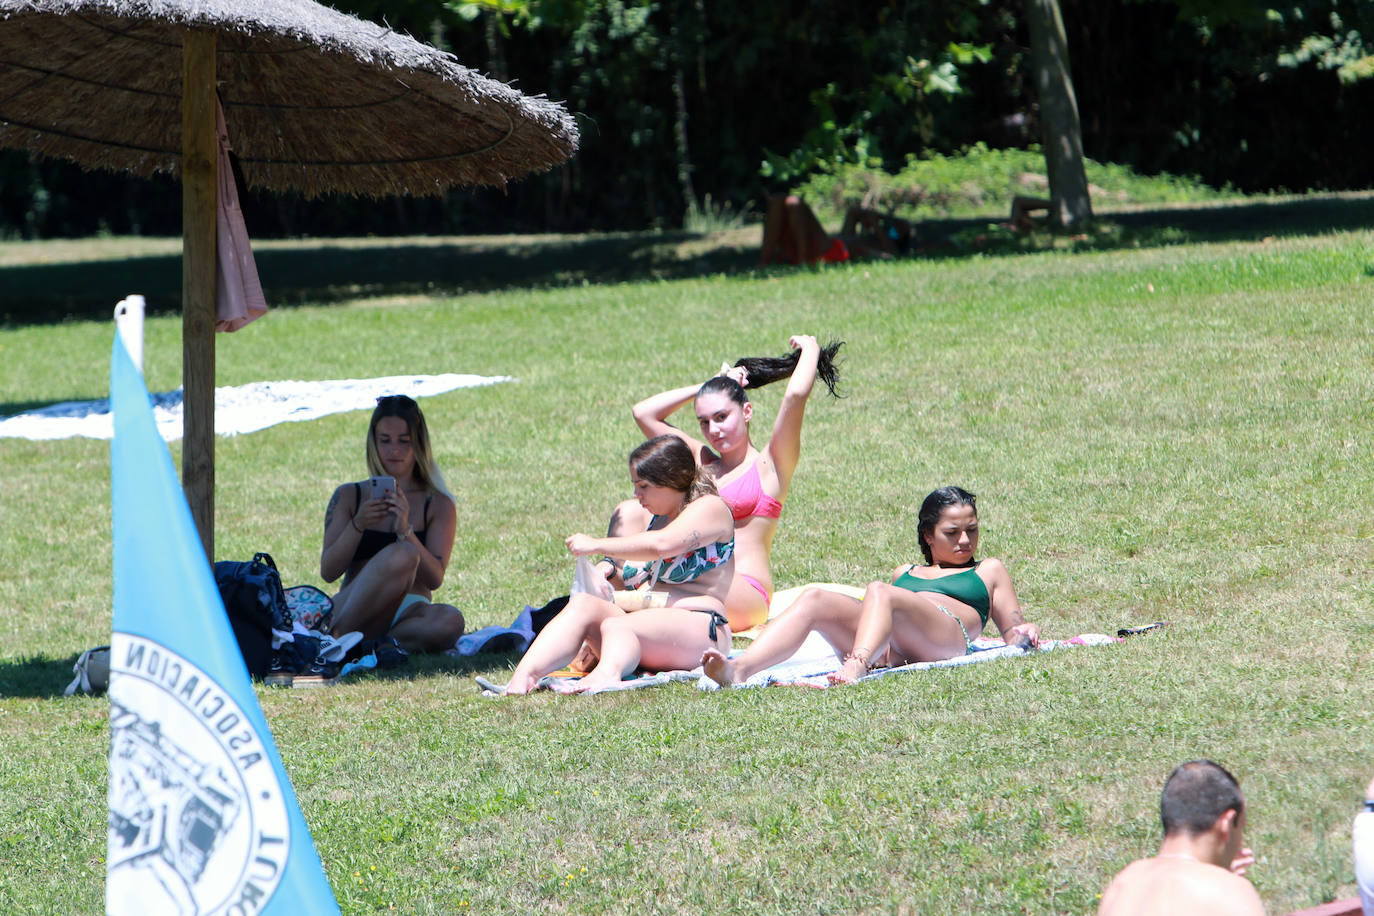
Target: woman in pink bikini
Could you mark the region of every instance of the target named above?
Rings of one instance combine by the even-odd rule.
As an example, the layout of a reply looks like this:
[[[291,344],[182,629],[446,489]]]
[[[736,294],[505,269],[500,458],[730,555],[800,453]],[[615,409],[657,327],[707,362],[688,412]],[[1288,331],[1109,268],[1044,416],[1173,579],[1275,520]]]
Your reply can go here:
[[[770,566],[771,545],[800,453],[802,424],[807,401],[818,374],[834,396],[837,377],[834,359],[841,342],[822,348],[812,335],[794,335],[789,342],[794,351],[781,358],[746,358],[703,384],[680,387],[647,398],[633,407],[634,418],[646,436],[676,435],[690,446],[700,466],[713,476],[719,494],[731,508],[736,528],[735,575],[725,603],[731,629],[738,632],[766,622],[773,588]],[[754,411],[744,389],[756,388],[782,378],[789,378],[768,442],[759,450],[750,442],[749,423]],[[668,418],[688,402],[693,402],[703,442],[668,424]],[[633,512],[635,507],[626,505],[617,511]]]

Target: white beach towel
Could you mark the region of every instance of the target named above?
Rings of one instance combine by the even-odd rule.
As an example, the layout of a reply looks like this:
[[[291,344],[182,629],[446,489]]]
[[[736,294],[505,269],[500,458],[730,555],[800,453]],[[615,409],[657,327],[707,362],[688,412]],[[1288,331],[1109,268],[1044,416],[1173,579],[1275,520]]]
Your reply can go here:
[[[399,376],[344,380],[256,382],[241,386],[215,389],[215,432],[221,436],[257,431],[280,423],[311,420],[334,413],[374,408],[378,396],[402,394],[415,398],[430,396],[456,389],[489,385],[512,380],[510,376],[482,376],[466,374],[446,374],[429,376]],[[113,428],[108,399],[61,403],[0,420],[0,438],[48,440],[78,436],[110,440]],[[178,390],[151,394],[158,431],[166,442],[183,436],[182,391]]]

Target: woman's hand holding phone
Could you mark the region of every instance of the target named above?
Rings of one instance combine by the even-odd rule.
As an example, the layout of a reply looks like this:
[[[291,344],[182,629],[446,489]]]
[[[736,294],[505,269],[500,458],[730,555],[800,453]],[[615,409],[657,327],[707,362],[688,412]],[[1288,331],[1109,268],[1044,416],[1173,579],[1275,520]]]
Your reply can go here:
[[[388,476],[373,476],[367,482],[367,486],[369,498],[374,499],[384,499],[387,494],[395,491],[396,486],[394,477]]]
[[[362,494],[362,501],[354,517],[355,527],[362,529],[373,528],[383,530],[388,527],[387,520],[396,513],[394,502],[398,495],[395,486],[394,477],[373,477],[368,480]],[[408,513],[408,503],[404,509]],[[404,527],[394,529],[403,531]]]
[[[385,501],[390,513],[394,517],[395,522],[392,530],[399,535],[406,535],[410,527],[409,520],[409,502],[405,495],[394,489],[387,494]]]

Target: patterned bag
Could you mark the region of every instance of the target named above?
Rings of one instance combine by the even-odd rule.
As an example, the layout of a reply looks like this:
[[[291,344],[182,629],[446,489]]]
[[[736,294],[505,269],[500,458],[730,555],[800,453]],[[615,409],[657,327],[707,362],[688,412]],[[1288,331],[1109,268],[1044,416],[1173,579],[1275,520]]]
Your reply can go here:
[[[299,585],[286,589],[285,593],[288,607],[292,620],[307,629],[327,633],[330,628],[333,604],[331,597],[318,588],[310,585]]]

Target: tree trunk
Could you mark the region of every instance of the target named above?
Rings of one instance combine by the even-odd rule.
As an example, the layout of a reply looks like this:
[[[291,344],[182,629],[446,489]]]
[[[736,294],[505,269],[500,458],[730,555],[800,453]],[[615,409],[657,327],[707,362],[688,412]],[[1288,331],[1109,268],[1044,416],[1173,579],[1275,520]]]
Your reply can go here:
[[[688,125],[689,115],[686,84],[686,68],[691,66],[695,57],[698,90],[706,98],[703,42],[704,0],[679,0],[672,4],[669,33],[671,40],[672,86],[675,106],[674,117],[674,141],[677,177],[684,204],[683,226],[687,225],[700,210],[692,176],[695,171],[688,142]]]
[[[488,55],[488,72],[496,79],[506,83],[509,79],[508,69],[501,37],[499,18],[502,14],[494,10],[488,10],[483,13],[484,37]]]
[[[688,142],[687,124],[688,116],[683,72],[680,63],[674,69],[673,87],[676,106],[674,126],[675,143],[677,156],[677,175],[685,203],[685,219],[694,215],[698,208],[692,180],[693,169]]]
[[[1051,199],[1051,217],[1056,227],[1071,231],[1077,230],[1093,217],[1085,172],[1080,121],[1070,71],[1066,38],[1058,0],[1026,0],[1026,13],[1030,39],[1033,77],[1039,102],[1043,144]]]

